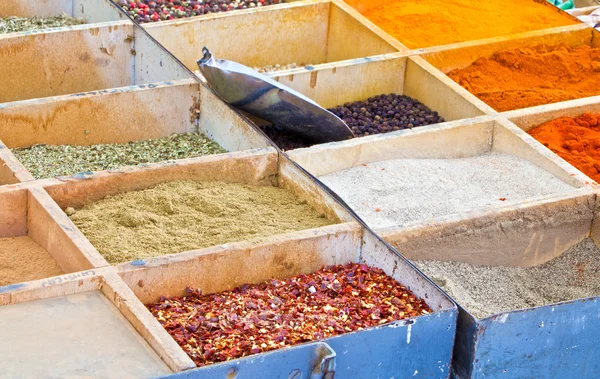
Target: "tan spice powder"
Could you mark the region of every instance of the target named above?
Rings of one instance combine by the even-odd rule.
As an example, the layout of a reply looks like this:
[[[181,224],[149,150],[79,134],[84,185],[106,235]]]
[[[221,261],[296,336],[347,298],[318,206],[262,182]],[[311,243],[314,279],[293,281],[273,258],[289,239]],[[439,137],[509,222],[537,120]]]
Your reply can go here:
[[[50,254],[28,236],[5,238],[0,238],[0,286],[8,285],[26,281],[43,279],[49,277],[63,274],[63,272],[58,264]]]
[[[125,193],[93,203],[77,211],[70,216],[74,223],[106,259],[112,264],[176,253],[232,242],[257,239],[289,232],[326,226],[337,222],[317,213],[311,206],[288,190],[267,186],[252,186],[233,183],[215,182],[172,181],[146,190]]]

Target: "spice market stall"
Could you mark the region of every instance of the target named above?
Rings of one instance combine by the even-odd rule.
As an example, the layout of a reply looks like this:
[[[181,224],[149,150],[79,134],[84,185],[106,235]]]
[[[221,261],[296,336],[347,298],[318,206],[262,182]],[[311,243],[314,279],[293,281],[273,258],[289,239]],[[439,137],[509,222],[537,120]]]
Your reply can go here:
[[[600,352],[592,343],[598,335],[598,227],[596,137],[599,115],[597,32],[545,0],[434,1],[286,0],[203,1],[11,0],[0,3],[0,115],[0,259],[0,338],[6,342],[2,367],[8,375],[67,375],[185,378],[305,378],[426,377],[431,378],[534,377],[598,377]],[[308,97],[346,122],[356,139],[320,144],[307,141],[277,125],[240,113],[220,99],[197,70],[205,46],[217,57],[244,64]]]

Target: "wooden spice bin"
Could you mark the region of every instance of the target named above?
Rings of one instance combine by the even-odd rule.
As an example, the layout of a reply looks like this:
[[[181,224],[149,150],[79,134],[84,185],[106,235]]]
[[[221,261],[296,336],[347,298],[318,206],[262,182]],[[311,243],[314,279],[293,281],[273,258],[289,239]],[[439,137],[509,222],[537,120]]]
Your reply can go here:
[[[82,25],[50,29],[34,32],[13,33],[0,36],[0,66],[4,67],[0,74],[0,81],[4,84],[0,90],[0,103],[77,93],[190,78],[194,76],[178,63],[139,28],[135,28],[129,19],[98,24]]]
[[[286,238],[313,233],[335,233],[355,228],[355,222],[348,212],[292,163],[285,158],[280,158],[273,147],[242,152],[222,154],[147,165],[143,167],[132,167],[119,170],[101,171],[85,177],[74,176],[63,181],[49,180],[43,182],[44,187],[63,210],[70,206],[77,210],[86,205],[117,194],[151,188],[161,183],[180,180],[205,181],[219,181],[260,186],[274,186],[288,189],[296,195],[300,200],[305,201],[314,208],[315,212],[329,219],[333,224],[304,231],[286,233]],[[71,221],[67,219],[66,224],[73,229],[77,239],[88,242]],[[98,266],[109,265],[94,248],[92,253],[103,263]],[[158,257],[144,260],[137,260],[136,264],[141,265]],[[230,244],[200,250],[221,249]],[[262,238],[268,240],[279,240],[278,236]]]
[[[96,256],[89,254],[85,242],[76,241],[72,240],[73,231],[64,225],[69,220],[47,194],[39,188],[14,185],[0,189],[0,238],[5,239],[20,238],[20,242],[16,242],[2,249],[6,251],[4,258],[9,259],[8,252],[11,251],[24,257],[12,256],[13,262],[4,262],[5,270],[15,270],[10,272],[4,271],[11,276],[0,279],[9,287],[0,287],[0,294],[10,288],[19,288],[26,285],[22,282],[43,281],[50,272],[55,273],[52,276],[62,273],[68,274],[90,269],[103,263]]]
[[[204,134],[228,151],[239,151],[270,146],[268,141],[250,125],[248,121],[224,103],[210,90],[192,78],[177,81],[125,87],[111,90],[23,101],[0,105],[0,138],[6,147],[0,150],[0,157],[4,156],[14,171],[20,172],[24,170],[7,148],[21,148],[39,144],[56,145],[75,145],[86,146],[98,144],[119,144],[168,136],[172,134],[196,132]],[[11,182],[32,180],[31,175],[23,174]],[[3,184],[11,183],[9,173],[0,177],[6,177]]]
[[[111,268],[89,270],[41,281],[33,282],[24,287],[0,288],[0,319],[2,323],[0,335],[7,342],[0,349],[4,357],[3,372],[9,376],[47,376],[66,377],[76,375],[99,377],[113,377],[117,372],[120,377],[141,378],[154,377],[185,369],[185,355],[178,354],[178,346],[162,328],[145,326],[151,323],[152,316],[145,313],[145,309]]]
[[[88,24],[123,20],[127,18],[121,11],[108,0],[99,0],[91,2],[84,0],[3,0],[0,4],[0,18],[13,16],[22,17],[51,17],[58,16],[64,13],[75,18],[85,19]]]
[[[593,188],[581,173],[540,148],[520,130],[503,120],[486,116],[479,118],[453,122],[422,129],[399,131],[392,135],[378,135],[365,137],[361,139],[327,144],[288,152],[291,158],[314,176],[318,177],[365,164],[399,158],[457,158],[473,156],[492,151],[512,155],[533,163],[573,187],[568,193],[551,195],[536,199],[531,199],[512,205],[499,205],[460,214],[440,216],[407,224],[374,229],[377,233],[410,259],[441,260],[454,260],[474,264],[485,264],[533,266],[551,260],[589,235],[595,199]]]
[[[345,378],[378,377],[410,377],[416,371],[425,375],[438,376],[448,375],[450,354],[454,336],[454,311],[451,302],[429,281],[422,276],[405,260],[372,234],[355,228],[346,231],[327,235],[321,233],[281,239],[252,246],[240,244],[225,249],[191,252],[184,255],[166,257],[146,263],[143,267],[133,264],[118,266],[119,274],[141,301],[146,304],[158,301],[160,296],[182,296],[187,286],[200,289],[205,293],[213,293],[231,289],[244,283],[256,283],[275,278],[282,279],[303,273],[311,273],[324,266],[357,262],[380,268],[428,302],[435,313],[386,324],[381,326],[322,340],[337,353],[335,374]],[[241,377],[249,378],[262,376],[266,367],[270,368],[269,375],[276,377],[285,377],[299,367],[304,370],[304,362],[298,359],[291,364],[285,360],[290,348],[285,348],[264,354],[207,366],[179,374],[173,377],[200,378],[224,377],[227,373],[235,372]],[[277,364],[270,362],[268,354],[277,354]],[[260,358],[261,365],[244,364]],[[307,349],[311,344],[298,345]],[[396,359],[399,355],[405,359]]]
[[[33,180],[33,177],[28,172],[14,156],[2,141],[0,139],[0,186],[20,183],[24,181]]]
[[[600,113],[600,96],[587,98],[546,105],[508,112],[502,115],[512,122],[517,127],[527,132],[533,128],[550,121],[563,117],[575,118],[580,116],[585,113]],[[600,236],[599,209],[597,208],[595,212],[594,222],[592,226],[591,236],[597,245],[600,244]],[[579,170],[548,149],[542,144],[531,137],[532,143],[538,144],[539,148],[547,154],[553,156],[564,165],[578,172]],[[583,179],[590,183],[595,183],[594,180],[581,173]]]
[[[555,46],[563,45],[573,47],[584,45],[598,47],[598,32],[584,24],[573,25],[573,26],[554,28],[541,31],[523,33],[507,37],[493,38],[471,42],[449,45],[416,51],[421,64],[428,65],[445,73],[457,69],[461,69],[469,66],[478,59],[483,57],[488,58],[500,51],[508,49],[515,49],[538,46],[538,45]],[[445,80],[454,91],[462,95],[480,108],[485,109],[487,114],[494,114],[499,113],[446,75]]]
[[[317,67],[322,64],[390,53],[399,51],[335,3],[328,0],[315,0],[294,2],[275,6],[262,7],[258,9],[211,14],[199,17],[163,22],[144,24],[143,28],[190,69],[197,70],[197,60],[201,58],[203,47],[208,47],[216,58],[233,60],[250,67],[293,63],[311,65]],[[295,72],[306,70],[299,67]]]
[[[324,108],[331,108],[348,102],[361,101],[373,96],[393,93],[405,95],[414,98],[438,113],[447,121],[452,121],[485,115],[485,110],[470,102],[467,98],[456,92],[447,84],[446,77],[437,70],[422,64],[407,53],[397,53],[368,58],[361,58],[343,63],[323,65],[308,72],[304,72],[284,74],[275,73],[271,75],[274,79],[312,99]]]

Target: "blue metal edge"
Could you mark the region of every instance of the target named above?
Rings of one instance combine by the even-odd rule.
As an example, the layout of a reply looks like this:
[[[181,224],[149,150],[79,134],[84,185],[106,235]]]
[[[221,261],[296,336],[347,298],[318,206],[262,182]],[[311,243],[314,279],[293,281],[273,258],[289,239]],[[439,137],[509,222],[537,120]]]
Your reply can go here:
[[[382,378],[448,378],[450,369],[449,353],[452,349],[456,327],[457,308],[442,311],[409,319],[397,321],[380,326],[325,339],[321,341],[308,343],[253,356],[190,370],[162,377],[164,379],[203,379],[219,377],[226,377],[224,373],[231,367],[237,367],[236,379],[253,378],[287,378],[292,369],[300,369],[304,374],[308,353],[317,342],[325,343],[336,352],[336,365],[335,376],[339,378]],[[309,378],[304,375],[293,379]]]
[[[213,378],[242,379],[264,378],[285,379],[292,377],[296,379],[309,379],[314,367],[320,360],[324,353],[331,353],[332,349],[326,344],[322,342],[313,342],[243,358],[206,366],[169,375],[158,377],[160,379],[209,379]]]
[[[460,307],[455,350],[455,373],[458,378],[539,378],[543,379],[564,378],[600,378],[600,347],[597,342],[600,338],[600,297],[592,297],[497,314],[482,320],[477,320]]]

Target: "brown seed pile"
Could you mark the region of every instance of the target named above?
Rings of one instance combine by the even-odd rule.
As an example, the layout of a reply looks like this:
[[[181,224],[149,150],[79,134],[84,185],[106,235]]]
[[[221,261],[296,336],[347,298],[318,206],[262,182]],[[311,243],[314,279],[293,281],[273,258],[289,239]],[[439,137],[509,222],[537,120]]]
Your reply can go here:
[[[298,344],[322,339],[428,313],[432,311],[426,303],[381,270],[361,264],[350,263],[346,265],[332,266],[307,275],[300,275],[284,280],[270,280],[259,284],[242,286],[229,291],[206,295],[197,290],[188,289],[184,297],[167,299],[162,297],[160,302],[146,306],[161,324],[194,361],[199,366],[230,360]]]
[[[54,259],[47,251],[28,236],[10,238],[0,238],[0,286],[33,280],[42,279],[53,276],[62,275],[63,272],[58,264]]]
[[[357,137],[386,133],[444,122],[445,121],[437,112],[432,110],[417,100],[404,95],[392,94],[376,95],[363,101],[343,104],[328,110],[343,120]],[[313,146],[316,143],[300,135],[275,126],[261,126],[261,128],[273,142],[283,150],[289,150]]]
[[[113,264],[203,248],[236,241],[253,240],[294,231],[316,228],[336,223],[315,211],[307,202],[298,198],[290,191],[278,187],[245,185],[234,183],[212,182],[174,181],[161,184],[146,190],[123,193],[88,205],[80,210],[68,212],[73,222],[108,261]]]

